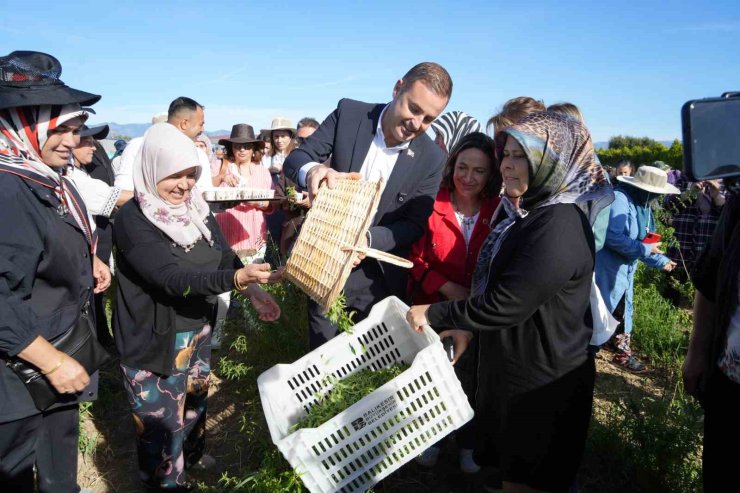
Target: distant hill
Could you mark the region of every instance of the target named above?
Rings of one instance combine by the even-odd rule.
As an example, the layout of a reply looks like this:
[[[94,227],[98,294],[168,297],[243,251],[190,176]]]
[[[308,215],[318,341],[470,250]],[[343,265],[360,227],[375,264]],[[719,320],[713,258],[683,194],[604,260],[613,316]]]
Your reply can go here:
[[[120,124],[113,122],[105,122],[110,128],[110,135],[125,136],[131,138],[143,136],[146,131],[151,125],[150,123],[138,123]],[[205,132],[210,136],[221,136],[230,134],[230,130],[216,130]]]
[[[124,136],[131,138],[142,136],[151,124],[146,124],[133,123],[127,124],[120,124],[113,122],[106,122],[110,129],[109,135]]]

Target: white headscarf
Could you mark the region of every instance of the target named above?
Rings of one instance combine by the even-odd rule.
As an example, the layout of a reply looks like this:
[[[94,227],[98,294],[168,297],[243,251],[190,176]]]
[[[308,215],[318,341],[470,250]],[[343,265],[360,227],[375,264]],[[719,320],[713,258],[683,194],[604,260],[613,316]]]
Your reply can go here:
[[[194,142],[170,123],[160,123],[153,126],[146,132],[140,153],[140,166],[135,166],[133,176],[135,197],[142,211],[149,221],[162,231],[178,245],[189,251],[199,239],[204,238],[212,246],[211,233],[204,221],[209,213],[209,208],[201,196],[191,190],[189,198],[179,205],[173,205],[162,198],[157,191],[157,184],[163,179],[189,168],[196,168],[196,180],[200,176],[201,170]]]

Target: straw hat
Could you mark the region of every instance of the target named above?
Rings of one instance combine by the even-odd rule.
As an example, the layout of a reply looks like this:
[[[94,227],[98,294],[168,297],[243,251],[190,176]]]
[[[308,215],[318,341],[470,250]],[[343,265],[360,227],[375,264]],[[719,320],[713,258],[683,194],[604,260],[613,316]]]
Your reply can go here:
[[[296,129],[292,126],[292,122],[288,118],[279,116],[272,120],[271,128],[268,130],[271,132],[278,130],[286,130],[290,132],[294,137],[296,133]]]
[[[665,171],[653,166],[642,166],[635,172],[634,176],[618,176],[617,180],[646,191],[657,194],[679,194],[680,190],[667,182],[667,174]]]
[[[649,166],[655,167],[662,170],[667,172],[671,170],[671,168],[669,165],[662,161],[655,161]]]

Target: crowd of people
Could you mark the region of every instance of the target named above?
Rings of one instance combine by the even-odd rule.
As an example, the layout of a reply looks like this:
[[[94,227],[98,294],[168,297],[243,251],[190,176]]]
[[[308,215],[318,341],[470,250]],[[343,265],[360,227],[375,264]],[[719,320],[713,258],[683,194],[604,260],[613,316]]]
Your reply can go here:
[[[393,294],[409,302],[408,323],[416,331],[426,324],[454,342],[453,364],[477,417],[456,432],[460,470],[473,475],[483,465],[497,468],[504,491],[568,491],[574,486],[591,418],[594,386],[599,307],[623,318],[623,331],[612,338],[614,362],[633,372],[646,371],[631,349],[634,275],[638,261],[663,270],[700,268],[695,331],[685,369],[687,388],[706,403],[705,484],[722,484],[731,458],[721,452],[733,441],[721,431],[737,425],[723,397],[737,398],[740,387],[736,207],[720,182],[687,183],[661,163],[636,166],[622,161],[611,171],[600,164],[582,113],[571,102],[549,105],[529,96],[510,99],[483,127],[461,110],[444,113],[453,90],[452,77],[441,65],[427,62],[416,65],[393,85],[390,103],[371,104],[343,98],[322,123],[307,117],[296,124],[279,116],[258,133],[250,123],[238,122],[216,148],[204,132],[206,107],[189,97],[176,97],[165,113],[155,115],[144,137],[118,142],[110,159],[98,141],[108,135],[107,127],[85,125],[100,96],[71,88],[60,81],[61,64],[49,54],[17,51],[0,58],[0,310],[0,396],[0,483],[6,491],[76,492],[78,405],[97,396],[97,368],[83,366],[81,353],[62,351],[58,342],[91,314],[101,346],[116,354],[136,433],[139,475],[146,491],[190,491],[189,468],[212,468],[216,460],[205,452],[206,414],[212,351],[218,349],[233,290],[242,293],[265,322],[284,317],[308,317],[307,351],[336,336],[338,329],[311,299],[306,314],[281,313],[279,304],[259,285],[281,281],[281,270],[271,267],[287,256],[321,184],[332,187],[338,179],[385,180],[380,203],[362,245],[411,259],[410,271],[353,253],[353,268],[344,287],[347,308],[360,322],[379,300]],[[205,201],[200,191],[217,187],[243,187],[275,190],[275,199],[217,205]],[[663,203],[671,208],[680,246],[665,254],[650,206],[657,198],[673,195]],[[112,270],[117,281],[111,331],[104,312],[104,293],[111,285]],[[436,466],[441,444],[434,444],[416,459],[424,467]],[[57,397],[51,406],[40,406],[35,394],[40,381]],[[36,377],[28,380],[14,370],[18,361],[36,368]]]

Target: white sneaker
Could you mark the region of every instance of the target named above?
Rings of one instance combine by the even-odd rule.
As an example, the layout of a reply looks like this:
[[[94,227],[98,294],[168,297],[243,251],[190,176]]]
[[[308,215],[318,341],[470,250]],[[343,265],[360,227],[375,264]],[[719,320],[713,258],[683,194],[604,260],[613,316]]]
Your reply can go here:
[[[459,462],[461,471],[467,474],[474,474],[480,471],[480,466],[475,463],[473,456],[473,449],[460,449],[459,454]]]
[[[424,467],[434,467],[437,463],[440,452],[440,448],[436,446],[431,446],[421,454],[415,459],[416,463]]]

